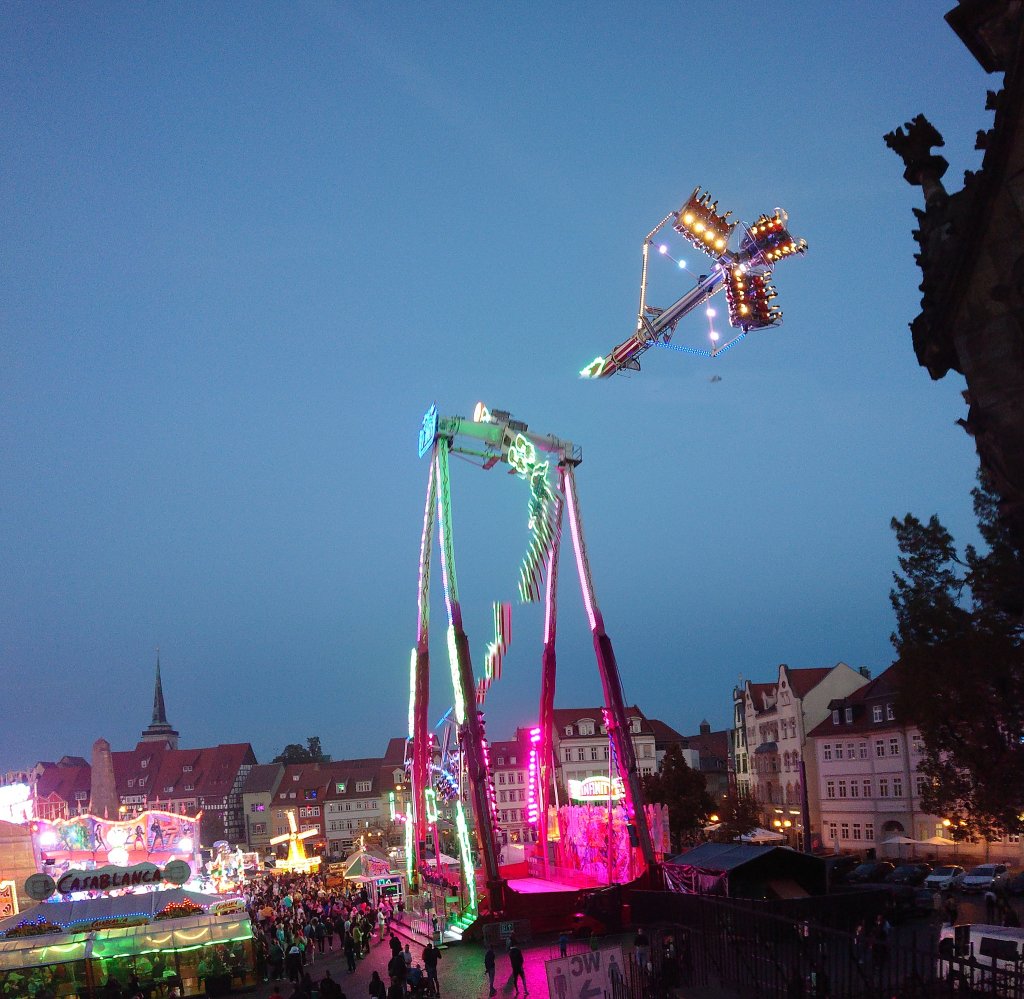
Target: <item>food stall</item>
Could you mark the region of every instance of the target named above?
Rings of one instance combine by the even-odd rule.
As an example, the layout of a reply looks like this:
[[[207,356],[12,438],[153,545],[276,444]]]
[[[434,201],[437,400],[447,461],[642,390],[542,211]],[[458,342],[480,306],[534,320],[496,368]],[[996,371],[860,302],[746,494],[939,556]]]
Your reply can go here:
[[[0,997],[21,999],[79,997],[99,997],[110,976],[125,985],[133,973],[154,996],[164,997],[175,984],[184,996],[219,995],[255,985],[253,929],[240,899],[213,897],[177,890],[45,904],[25,915],[0,921]]]

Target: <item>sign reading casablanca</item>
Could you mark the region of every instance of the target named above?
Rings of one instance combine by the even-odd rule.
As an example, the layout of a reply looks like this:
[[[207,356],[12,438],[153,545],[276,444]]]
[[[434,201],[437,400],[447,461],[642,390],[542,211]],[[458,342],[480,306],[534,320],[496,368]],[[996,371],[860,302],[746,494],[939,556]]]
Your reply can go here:
[[[127,867],[106,866],[92,870],[70,869],[55,881],[47,875],[40,874],[34,875],[26,881],[26,891],[35,899],[40,901],[56,892],[62,894],[84,891],[109,891],[134,887],[155,886],[165,883],[181,885],[191,877],[191,868],[186,862],[175,860],[160,868],[150,862]]]

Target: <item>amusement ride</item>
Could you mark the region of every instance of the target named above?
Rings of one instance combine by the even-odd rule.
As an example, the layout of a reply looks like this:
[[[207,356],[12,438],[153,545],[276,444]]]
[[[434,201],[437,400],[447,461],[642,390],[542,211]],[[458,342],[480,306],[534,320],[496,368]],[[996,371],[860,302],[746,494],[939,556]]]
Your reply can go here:
[[[407,877],[412,887],[427,870],[426,844],[432,839],[438,857],[438,801],[451,807],[461,878],[461,913],[454,928],[464,929],[482,913],[507,917],[527,910],[517,903],[518,891],[502,875],[499,864],[500,825],[482,710],[491,684],[498,678],[511,635],[511,604],[494,603],[494,639],[488,643],[480,677],[475,676],[461,605],[456,568],[450,483],[450,456],[465,457],[486,470],[502,465],[528,485],[528,546],[519,569],[518,594],[521,603],[544,602],[541,680],[537,725],[529,730],[528,819],[536,832],[535,867],[545,880],[558,880],[549,867],[549,815],[554,778],[553,721],[556,669],[557,591],[563,520],[567,514],[575,564],[603,691],[603,728],[608,732],[611,765],[619,776],[606,782],[621,789],[622,836],[612,841],[612,791],[608,789],[607,864],[613,870],[612,849],[630,854],[630,864],[614,866],[634,880],[656,869],[666,844],[658,811],[644,804],[635,748],[629,733],[619,668],[595,593],[580,513],[575,471],[582,461],[581,447],[555,436],[538,434],[508,412],[477,404],[472,417],[439,415],[435,404],[424,416],[419,435],[419,455],[430,459],[420,546],[417,635],[410,659],[407,762],[412,790],[404,810]],[[716,358],[753,331],[778,326],[782,317],[770,279],[777,261],[806,252],[806,242],[789,234],[787,214],[779,208],[750,225],[732,222],[698,186],[680,209],[669,213],[644,239],[638,323],[632,336],[582,370],[581,376],[596,379],[639,368],[639,356],[651,346],[671,347],[697,356]],[[647,304],[648,264],[655,238],[667,224],[714,262],[692,289],[664,310]],[[453,701],[440,747],[428,720],[430,675],[430,594],[436,527],[447,618],[445,632]],[[729,322],[737,332],[723,343],[713,324],[714,310],[708,307],[709,348],[672,344],[672,337],[680,320],[724,289]],[[578,835],[586,823],[567,821],[560,835]],[[658,253],[673,260],[667,244],[660,243]],[[478,897],[478,869],[486,892]]]

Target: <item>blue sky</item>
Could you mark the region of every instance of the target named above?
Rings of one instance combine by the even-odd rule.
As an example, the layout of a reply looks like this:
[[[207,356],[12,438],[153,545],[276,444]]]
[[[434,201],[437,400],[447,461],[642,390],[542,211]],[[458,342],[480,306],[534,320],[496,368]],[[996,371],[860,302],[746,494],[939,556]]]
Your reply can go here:
[[[404,734],[408,652],[414,642],[417,552],[427,468],[415,455],[420,414],[435,400],[443,414],[470,414],[477,399],[583,446],[578,482],[595,583],[629,700],[684,731],[727,725],[737,678],[769,679],[778,668],[848,663],[878,671],[891,662],[889,587],[897,557],[889,517],[936,512],[961,543],[973,539],[974,446],[953,421],[964,413],[958,376],[934,384],[913,356],[907,324],[919,311],[911,208],[921,203],[881,135],[922,110],[947,137],[948,187],[980,162],[973,135],[990,124],[984,91],[995,88],[941,18],[952,1],[882,4],[468,4],[128,5],[4,4],[0,9],[0,208],[5,219],[0,272],[0,520],[5,561],[0,583],[3,769],[88,749],[99,735],[126,749],[149,720],[155,648],[160,645],[168,710],[186,745],[251,740],[261,761],[314,733],[336,757],[382,752],[387,736]],[[743,220],[782,205],[811,251],[775,274],[786,322],[713,361],[651,350],[640,375],[586,383],[575,373],[633,330],[643,235],[699,184]],[[516,567],[528,539],[524,484],[456,461],[453,479],[458,567],[471,645],[479,671],[494,599],[513,599]],[[506,671],[487,703],[492,738],[536,717],[541,623],[536,608],[516,608]],[[601,689],[569,561],[562,574],[558,704],[597,704]],[[665,306],[690,285],[667,260],[654,261],[650,301]],[[450,704],[443,644],[436,644],[432,715]],[[707,321],[698,314],[680,326],[678,342],[703,343]]]

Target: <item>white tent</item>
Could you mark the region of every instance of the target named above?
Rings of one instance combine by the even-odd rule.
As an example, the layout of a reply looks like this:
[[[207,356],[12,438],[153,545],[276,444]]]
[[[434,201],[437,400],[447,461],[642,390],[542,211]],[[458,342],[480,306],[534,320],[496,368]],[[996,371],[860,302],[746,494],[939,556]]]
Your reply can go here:
[[[759,827],[734,839],[737,842],[759,844],[785,841],[787,837],[783,834]]]

